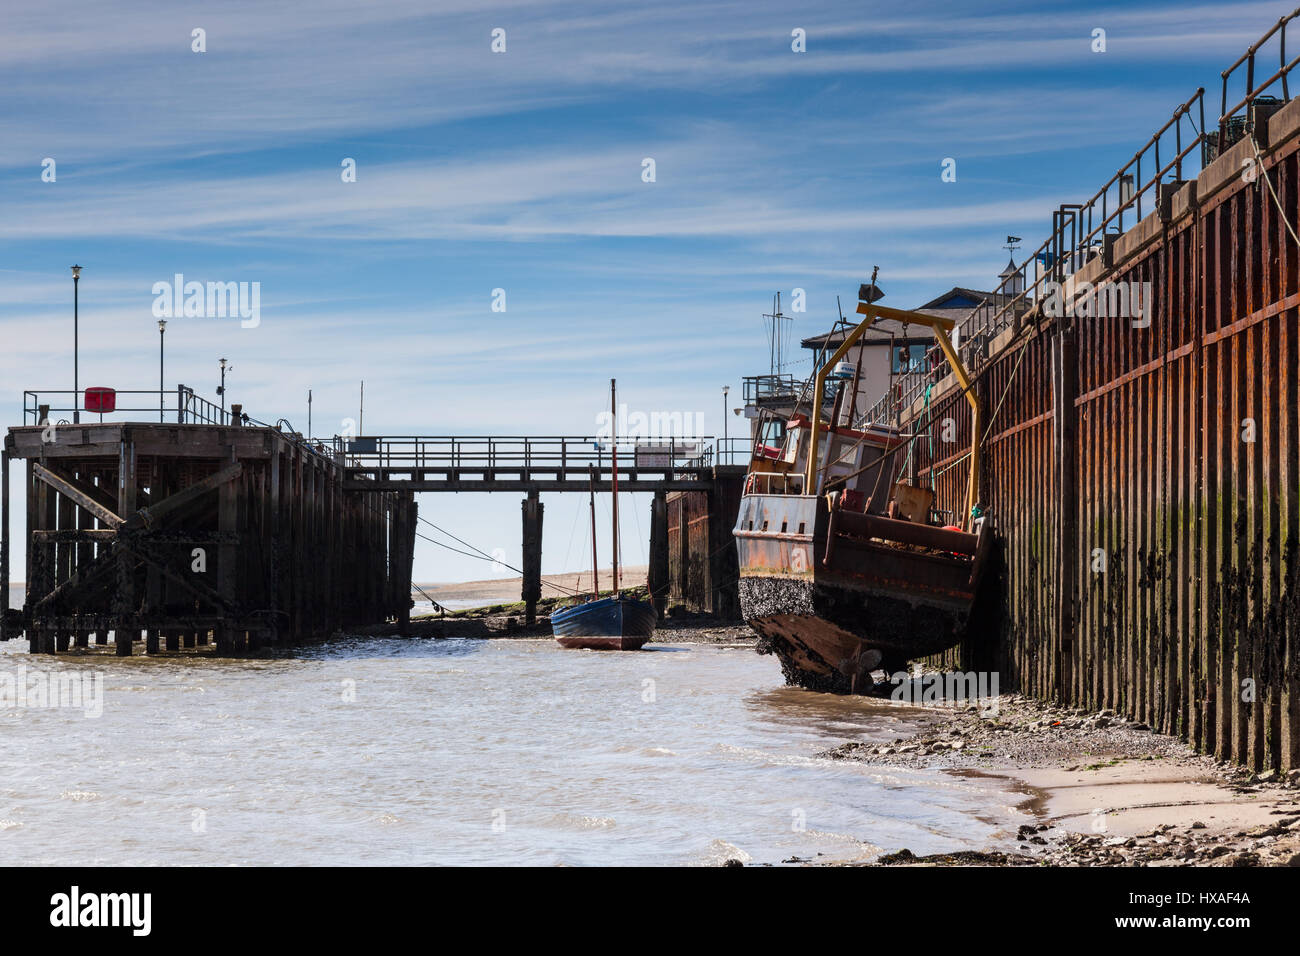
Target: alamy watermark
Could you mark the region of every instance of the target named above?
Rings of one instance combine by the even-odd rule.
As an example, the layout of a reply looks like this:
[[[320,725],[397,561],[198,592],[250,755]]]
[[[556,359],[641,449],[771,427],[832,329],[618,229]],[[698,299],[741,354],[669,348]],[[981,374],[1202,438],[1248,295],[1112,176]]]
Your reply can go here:
[[[260,324],[260,282],[211,282],[185,281],[183,274],[177,273],[171,281],[161,281],[154,283],[151,290],[155,298],[152,309],[155,318],[187,317],[204,318],[240,317],[242,328],[257,328]]]
[[[965,672],[921,673],[919,668],[910,674],[902,671],[891,674],[889,680],[895,686],[889,696],[894,701],[919,706],[954,706],[978,704],[982,701],[987,702],[984,713],[996,713],[999,696],[999,672]]]
[[[627,404],[619,403],[616,417],[613,411],[603,411],[596,415],[596,438],[607,439],[616,435],[621,438],[695,438],[704,433],[704,414],[700,412],[668,411],[629,411]]]
[[[55,709],[70,708],[82,710],[85,717],[97,718],[103,715],[103,671],[62,670],[51,672],[30,669],[24,664],[12,671],[0,672],[0,709],[12,708],[27,709]]]
[[[1095,284],[1088,282],[1074,283],[1072,289],[1068,289],[1061,283],[1053,281],[1044,284],[1043,309],[1045,315],[1052,318],[1072,317],[1083,318],[1118,318],[1131,320],[1133,329],[1150,327],[1153,307],[1152,282],[1103,282]]]
[[[72,885],[67,893],[55,893],[50,899],[51,910],[49,920],[51,926],[57,928],[127,928],[137,937],[150,936],[152,897],[150,892],[84,892],[76,885]]]

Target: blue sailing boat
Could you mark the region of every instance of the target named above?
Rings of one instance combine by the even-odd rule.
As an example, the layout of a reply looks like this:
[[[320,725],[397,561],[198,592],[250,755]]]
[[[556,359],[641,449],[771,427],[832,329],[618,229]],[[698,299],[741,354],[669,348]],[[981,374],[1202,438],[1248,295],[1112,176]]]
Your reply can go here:
[[[552,613],[551,621],[555,638],[563,647],[576,648],[624,650],[639,650],[651,637],[656,625],[656,613],[652,605],[647,601],[615,595],[560,609]]]
[[[656,612],[650,601],[623,596],[619,590],[618,487],[617,436],[612,443],[613,596],[600,598],[596,543],[596,531],[594,497],[595,469],[590,470],[590,498],[592,534],[593,594],[591,600],[552,611],[551,620],[554,637],[565,648],[620,650],[638,650],[651,638],[657,622]],[[615,380],[611,379],[611,404],[616,411],[612,421],[617,421],[615,398]]]

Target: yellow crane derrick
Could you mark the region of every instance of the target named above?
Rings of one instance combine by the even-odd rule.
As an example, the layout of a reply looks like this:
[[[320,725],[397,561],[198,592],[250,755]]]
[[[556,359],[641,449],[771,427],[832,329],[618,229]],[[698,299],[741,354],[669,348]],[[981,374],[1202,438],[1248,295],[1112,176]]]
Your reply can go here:
[[[950,336],[954,323],[951,319],[891,308],[860,301],[855,311],[865,318],[852,330],[832,356],[822,364],[816,374],[813,396],[822,396],[827,371],[840,361],[867,329],[880,319],[893,319],[905,325],[917,324],[931,329],[972,409],[972,435],[967,503],[961,524],[962,530],[969,530],[972,519],[972,512],[978,500],[978,481],[980,462],[981,408],[969,375],[952,344]],[[819,434],[823,427],[829,428],[829,423],[822,423],[819,407],[814,414],[819,426],[811,429],[809,453],[806,466],[805,487],[811,493],[818,487],[816,481],[817,473]]]

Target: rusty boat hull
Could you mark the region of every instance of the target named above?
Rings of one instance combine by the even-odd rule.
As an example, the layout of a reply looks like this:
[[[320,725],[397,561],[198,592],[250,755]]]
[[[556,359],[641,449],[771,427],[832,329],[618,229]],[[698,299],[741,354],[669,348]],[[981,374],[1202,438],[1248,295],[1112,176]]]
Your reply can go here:
[[[883,669],[887,674],[904,669],[909,660],[946,650],[962,639],[991,537],[986,528],[978,535],[913,524],[866,513],[833,509],[826,499],[808,496],[755,494],[743,497],[735,531],[740,569],[740,600],[744,618],[759,636],[758,652],[777,656],[788,684],[835,693],[869,693],[873,687],[872,672]]]

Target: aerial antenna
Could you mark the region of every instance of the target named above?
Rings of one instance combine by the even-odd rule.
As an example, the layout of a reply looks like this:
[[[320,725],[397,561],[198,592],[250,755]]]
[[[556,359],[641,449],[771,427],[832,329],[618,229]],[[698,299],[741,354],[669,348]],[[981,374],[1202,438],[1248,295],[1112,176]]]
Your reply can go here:
[[[784,353],[783,342],[787,333],[784,324],[793,320],[781,312],[780,294],[779,290],[774,297],[774,312],[762,315],[768,322],[770,362],[770,374],[774,376],[780,375],[784,364]]]

